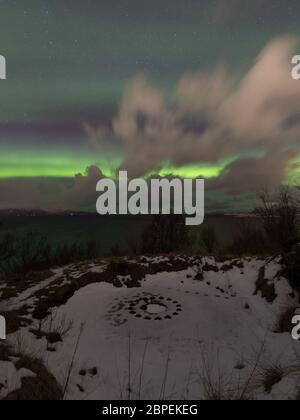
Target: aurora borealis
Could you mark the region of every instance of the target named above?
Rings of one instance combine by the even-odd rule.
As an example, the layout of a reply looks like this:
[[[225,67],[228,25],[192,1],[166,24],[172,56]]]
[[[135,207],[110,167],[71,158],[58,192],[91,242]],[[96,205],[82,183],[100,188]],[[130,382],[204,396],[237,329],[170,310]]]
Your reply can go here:
[[[294,183],[300,178],[299,119],[300,83],[289,81],[290,45],[296,52],[300,34],[300,3],[296,0],[255,0],[247,2],[239,0],[154,0],[150,2],[143,0],[65,0],[25,1],[2,0],[0,4],[0,51],[7,59],[7,81],[0,81],[0,193],[2,198],[0,207],[81,208],[86,206],[86,196],[79,198],[82,187],[93,188],[97,175],[114,176],[119,166],[141,176],[152,174],[192,177],[203,176],[208,180],[208,205],[213,210],[246,209],[249,202],[251,171],[243,173],[244,163],[254,169],[253,190],[261,182],[271,180],[272,186],[285,182]],[[256,59],[261,61],[261,69],[266,68],[278,52],[283,71],[271,72],[276,92],[259,78],[262,71],[256,71]],[[296,40],[273,43],[292,35]],[[255,88],[262,85],[264,97],[259,101],[260,90]],[[236,179],[240,180],[241,188],[233,188]],[[287,57],[287,63],[281,63],[281,57]],[[262,119],[257,122],[255,110]],[[265,111],[265,104],[270,104],[270,110]],[[221,66],[225,73],[216,71]],[[255,90],[255,100],[250,96]]]

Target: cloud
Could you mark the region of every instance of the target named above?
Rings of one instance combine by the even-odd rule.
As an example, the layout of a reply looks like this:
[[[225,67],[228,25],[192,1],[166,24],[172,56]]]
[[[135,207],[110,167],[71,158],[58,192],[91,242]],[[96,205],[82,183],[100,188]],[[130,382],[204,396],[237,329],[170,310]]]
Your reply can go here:
[[[126,87],[120,106],[118,117],[114,121],[113,126],[116,135],[121,137],[129,146],[133,140],[146,126],[142,127],[143,122],[141,120],[144,115],[150,122],[159,119],[165,110],[165,99],[163,93],[157,89],[150,87],[146,82],[144,75],[139,75]]]
[[[91,147],[95,149],[100,151],[105,150],[109,147],[109,142],[111,139],[112,135],[112,131],[109,127],[103,126],[96,127],[92,125],[87,122],[84,122],[82,126],[83,129],[87,137],[89,143]]]
[[[290,37],[285,37],[274,40],[266,46],[259,56],[256,62],[241,82],[237,90],[222,103],[218,112],[218,122],[229,130],[234,138],[239,138],[246,142],[252,143],[258,141],[273,142],[278,140],[284,142],[293,135],[300,126],[298,122],[297,127],[289,127],[288,122],[295,114],[299,114],[300,88],[300,84],[295,82],[291,76],[291,59],[296,43],[295,39]]]
[[[212,117],[224,100],[229,94],[233,84],[233,82],[224,67],[218,67],[216,70],[209,73],[186,73],[180,80],[177,87],[177,92],[181,106],[185,112],[189,112],[195,114],[203,114]]]
[[[191,95],[191,91],[185,92],[189,80],[194,84],[200,85],[202,81],[196,81],[194,77],[190,75],[179,85],[180,94],[184,103],[170,106],[160,90],[149,86],[145,77],[139,76],[128,85],[121,102],[119,112],[113,123],[114,134],[119,137],[124,147],[125,155],[121,168],[128,170],[131,176],[141,176],[160,168],[168,161],[175,165],[179,165],[194,162],[214,160],[222,155],[220,148],[220,141],[217,148],[213,149],[213,143],[218,141],[220,129],[211,126],[205,114],[210,115],[215,102],[196,104]],[[225,134],[222,141],[224,146],[223,155],[230,151],[224,143]],[[199,106],[206,111],[199,115]],[[214,87],[212,82],[210,88]],[[214,101],[218,101],[216,96]]]
[[[291,77],[291,58],[295,45],[295,39],[291,37],[282,37],[271,42],[264,48],[249,71],[235,87],[232,79],[223,67],[218,68],[212,73],[187,73],[182,76],[177,85],[177,104],[170,105],[160,89],[149,86],[145,77],[139,76],[128,84],[120,104],[118,116],[113,121],[114,134],[119,138],[124,147],[125,157],[121,168],[128,170],[131,176],[140,176],[162,167],[166,161],[176,166],[200,162],[216,162],[229,156],[259,146],[265,148],[268,157],[275,149],[279,155],[293,141],[297,140],[300,127],[300,114],[299,110],[300,96],[300,83],[296,83]]]
[[[225,191],[230,194],[237,195],[250,192],[255,193],[265,186],[272,188],[275,188],[279,186],[285,178],[287,170],[292,168],[291,160],[296,157],[298,153],[294,150],[289,150],[283,151],[279,149],[271,149],[266,155],[260,158],[249,157],[247,158],[242,158],[230,164],[217,179],[209,180],[206,185],[209,190],[220,190]]]

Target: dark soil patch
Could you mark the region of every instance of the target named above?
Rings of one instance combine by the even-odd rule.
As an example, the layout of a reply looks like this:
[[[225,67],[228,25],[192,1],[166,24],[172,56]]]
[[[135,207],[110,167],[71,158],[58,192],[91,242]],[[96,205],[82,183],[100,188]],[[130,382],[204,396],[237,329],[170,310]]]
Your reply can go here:
[[[207,264],[203,265],[202,270],[208,272],[212,271],[215,272],[219,272],[219,270],[217,266],[209,265],[211,264],[205,263]]]
[[[10,361],[11,354],[11,350],[9,346],[5,343],[1,343],[0,341],[0,361]]]
[[[25,305],[19,309],[10,311],[2,312],[1,314],[6,320],[6,329],[7,334],[11,334],[16,332],[17,331],[23,326],[27,326],[31,324],[32,322],[31,320],[27,318],[28,314],[28,306]]]
[[[39,339],[46,338],[48,344],[55,344],[63,341],[61,336],[59,333],[55,332],[48,332],[40,331],[35,329],[31,329],[30,332],[35,335],[36,338]]]
[[[285,308],[281,314],[280,315],[278,320],[278,324],[275,330],[275,333],[291,333],[293,328],[292,320],[295,314],[297,308],[293,306],[289,308]]]
[[[225,264],[222,266],[220,270],[224,272],[226,272],[230,271],[234,268],[237,267],[235,268],[243,269],[244,267],[244,265],[242,261],[238,260],[233,260],[231,263]]]

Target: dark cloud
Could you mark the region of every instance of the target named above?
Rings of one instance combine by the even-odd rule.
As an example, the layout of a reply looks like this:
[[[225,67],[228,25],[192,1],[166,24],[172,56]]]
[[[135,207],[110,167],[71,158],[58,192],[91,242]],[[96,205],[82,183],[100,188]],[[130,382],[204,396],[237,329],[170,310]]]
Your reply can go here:
[[[64,207],[70,209],[91,209],[95,208],[97,196],[96,191],[96,187],[97,183],[103,176],[101,170],[95,166],[91,166],[87,168],[85,175],[79,173],[75,177],[73,181],[72,187],[67,189],[64,196]]]
[[[65,192],[68,188],[69,181],[64,179],[38,178],[9,178],[9,179],[0,179],[0,209],[18,208],[25,209],[61,210],[63,209],[62,202]]]
[[[97,196],[96,191],[96,184],[103,176],[101,170],[94,166],[87,167],[86,174],[77,174],[73,179],[57,178],[13,178],[0,180],[0,209],[18,208],[21,209],[39,209],[47,211],[78,210],[86,210],[91,211],[95,210]]]

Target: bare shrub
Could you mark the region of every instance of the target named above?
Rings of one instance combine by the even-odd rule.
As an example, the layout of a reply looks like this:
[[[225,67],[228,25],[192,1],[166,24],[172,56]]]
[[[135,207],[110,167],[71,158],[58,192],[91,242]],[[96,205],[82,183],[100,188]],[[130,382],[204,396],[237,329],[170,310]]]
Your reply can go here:
[[[167,216],[163,215],[158,215],[153,217],[152,222],[144,231],[140,245],[140,252],[146,254],[165,254],[183,250],[189,245],[189,239],[187,227],[185,225],[185,218],[181,215],[171,215]]]
[[[245,220],[240,222],[237,230],[233,237],[232,243],[226,250],[226,252],[231,254],[238,255],[242,255],[246,254],[251,255],[259,255],[267,253],[270,248],[266,237],[262,229],[254,225],[253,221]]]
[[[40,237],[32,232],[29,232],[21,238],[19,243],[18,256],[20,268],[20,271],[28,272],[35,267],[39,267],[42,263],[42,255],[44,256],[46,250],[45,247],[46,241],[44,237]]]
[[[218,241],[216,235],[215,229],[211,226],[210,225],[206,226],[203,226],[200,232],[200,245],[207,253],[212,254],[217,250],[218,246]]]
[[[9,277],[13,278],[18,275],[30,272],[48,269],[57,266],[65,265],[72,262],[88,260],[98,257],[98,247],[95,241],[90,241],[83,245],[76,243],[71,245],[65,244],[55,248],[51,246],[47,240],[39,235],[32,232],[28,232],[22,236],[16,236],[9,234],[4,235],[0,240],[0,274],[4,277]]]
[[[0,241],[0,272],[5,273],[14,271],[14,256],[16,253],[16,241],[14,236],[10,234],[5,234],[3,238]]]
[[[285,252],[289,251],[298,238],[298,227],[297,214],[298,212],[297,203],[289,188],[285,187],[286,188],[281,188],[279,192],[273,196],[266,190],[262,191],[259,195],[259,204],[254,211],[255,215],[259,218],[269,243],[276,252]]]

